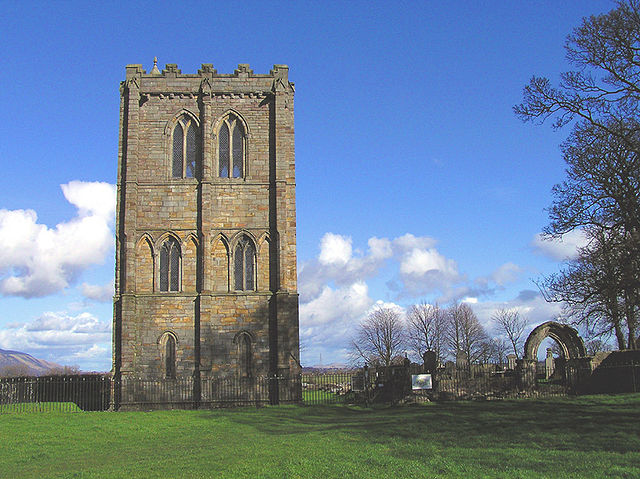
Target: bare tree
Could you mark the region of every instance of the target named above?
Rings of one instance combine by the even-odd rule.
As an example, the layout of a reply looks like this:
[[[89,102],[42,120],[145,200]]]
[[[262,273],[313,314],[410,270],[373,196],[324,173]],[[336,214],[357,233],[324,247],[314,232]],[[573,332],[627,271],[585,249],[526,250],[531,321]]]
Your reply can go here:
[[[487,336],[481,343],[478,348],[478,356],[476,361],[482,364],[488,364],[493,359],[495,351],[495,346],[492,339]]]
[[[552,191],[554,199],[549,211],[550,224],[543,230],[547,237],[556,238],[576,229],[586,229],[593,239],[606,239],[604,250],[597,245],[581,252],[577,262],[568,264],[565,270],[544,280],[544,285],[554,296],[547,297],[567,303],[573,320],[590,328],[595,326],[604,334],[615,333],[619,348],[636,348],[640,317],[640,118],[638,106],[640,102],[640,0],[619,0],[616,7],[608,13],[583,19],[582,24],[568,36],[565,46],[568,60],[576,68],[562,74],[559,86],[554,88],[546,77],[534,77],[525,88],[523,102],[513,108],[523,121],[545,121],[552,118],[556,128],[572,123],[571,133],[561,147],[566,166],[566,180],[554,186]],[[622,245],[616,252],[615,243]],[[626,321],[626,339],[623,326]]]
[[[24,364],[10,364],[0,368],[0,377],[20,377],[33,376],[34,374],[32,370],[28,366]]]
[[[506,364],[506,357],[511,346],[505,338],[500,336],[501,337],[491,338],[490,344],[491,360],[498,364]]]
[[[60,366],[62,367],[51,368],[46,374],[53,375],[79,375],[83,373],[78,366]]]
[[[482,358],[485,353],[486,347],[487,335],[470,306],[465,303],[455,303],[448,310],[449,327],[447,337],[451,353],[456,359],[462,355],[469,364],[476,362]]]
[[[368,364],[379,363],[386,367],[390,365],[394,357],[403,354],[405,346],[405,332],[400,313],[390,308],[378,308],[371,313],[358,327],[356,334],[351,343],[351,356],[354,361],[364,360]]]
[[[587,355],[594,355],[598,352],[605,351],[610,351],[612,348],[610,344],[600,338],[592,338],[594,339],[589,339],[585,341],[585,346]]]
[[[577,258],[566,261],[563,269],[539,281],[538,286],[547,302],[562,302],[564,315],[575,325],[583,327],[591,337],[615,335],[619,349],[634,348],[638,325],[638,289],[634,283],[634,272],[637,268],[638,258],[632,254],[633,247],[629,245],[629,239],[627,235],[613,229],[608,231],[594,227],[587,229],[589,244],[580,249]],[[625,339],[625,328],[628,335]]]
[[[411,307],[408,314],[408,339],[409,345],[421,358],[425,351],[430,350],[435,352],[437,363],[442,362],[444,358],[446,345],[446,336],[448,325],[446,311],[442,309],[436,304],[431,304],[424,302]]]
[[[494,313],[492,318],[501,334],[502,332],[511,344],[514,353],[517,357],[521,357],[521,353],[523,345],[523,333],[527,323],[526,318],[522,317],[517,310],[513,309],[502,308]]]

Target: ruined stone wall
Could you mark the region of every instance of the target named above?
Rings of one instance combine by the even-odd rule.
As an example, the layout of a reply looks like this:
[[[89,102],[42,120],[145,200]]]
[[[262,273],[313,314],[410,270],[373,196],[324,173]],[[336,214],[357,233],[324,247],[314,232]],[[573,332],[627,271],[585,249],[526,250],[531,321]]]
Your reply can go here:
[[[277,374],[286,375],[297,372],[298,344],[298,301],[296,277],[296,238],[293,103],[294,85],[288,81],[288,67],[276,64],[269,74],[257,75],[242,63],[233,74],[219,74],[207,63],[195,74],[182,74],[176,65],[168,64],[161,73],[156,67],[147,74],[140,65],[128,65],[121,87],[121,104],[116,247],[116,290],[114,302],[114,375],[124,377],[163,378],[166,372],[165,341],[169,334],[176,341],[175,370],[176,377],[208,377],[241,374],[241,337],[250,337],[251,375]],[[240,178],[219,177],[219,133],[223,120],[230,114],[241,122],[244,133],[244,171]],[[175,178],[172,172],[173,131],[180,117],[196,125],[198,153],[195,176]],[[236,291],[234,265],[236,244],[247,237],[255,249],[253,288]],[[162,291],[160,274],[161,250],[170,237],[179,247],[179,288],[175,291]]]

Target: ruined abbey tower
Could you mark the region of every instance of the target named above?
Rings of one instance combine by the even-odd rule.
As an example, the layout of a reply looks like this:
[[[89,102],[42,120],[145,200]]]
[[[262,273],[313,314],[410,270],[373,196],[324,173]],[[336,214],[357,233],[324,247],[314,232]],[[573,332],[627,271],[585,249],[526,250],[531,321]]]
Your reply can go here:
[[[240,64],[233,74],[218,74],[211,64],[203,64],[196,74],[182,74],[176,64],[167,64],[161,72],[155,63],[149,74],[139,65],[128,65],[121,89],[113,349],[113,373],[116,381],[137,378],[169,382],[183,378],[194,379],[194,400],[200,400],[200,382],[213,378],[289,377],[298,373],[298,299],[296,277],[296,228],[294,138],[294,85],[288,79],[288,66],[275,64],[269,74],[254,74],[247,64]]]

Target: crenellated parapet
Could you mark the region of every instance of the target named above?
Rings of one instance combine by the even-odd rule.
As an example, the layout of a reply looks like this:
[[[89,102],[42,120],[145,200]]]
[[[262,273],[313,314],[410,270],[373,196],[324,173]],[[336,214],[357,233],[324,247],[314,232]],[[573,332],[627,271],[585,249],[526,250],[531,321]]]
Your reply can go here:
[[[173,98],[177,95],[181,98],[193,98],[203,94],[212,97],[235,98],[263,98],[277,92],[293,93],[295,89],[294,83],[288,80],[289,69],[287,65],[275,64],[268,74],[255,74],[248,64],[239,64],[232,74],[218,73],[211,63],[203,63],[196,74],[183,74],[176,64],[166,64],[164,69],[160,70],[157,66],[157,60],[154,59],[154,66],[148,74],[140,64],[131,64],[126,66],[126,78],[121,85],[122,89],[133,87],[139,90],[141,98],[157,97],[162,98]]]

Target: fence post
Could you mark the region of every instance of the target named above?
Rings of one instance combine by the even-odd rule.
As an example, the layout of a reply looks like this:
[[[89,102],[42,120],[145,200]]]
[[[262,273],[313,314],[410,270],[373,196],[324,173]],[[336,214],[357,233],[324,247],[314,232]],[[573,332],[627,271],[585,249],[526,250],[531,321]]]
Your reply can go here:
[[[196,368],[193,377],[193,401],[194,409],[199,409],[201,398],[201,380],[199,368]]]
[[[271,405],[279,405],[279,397],[278,378],[276,374],[269,375],[269,400]]]

